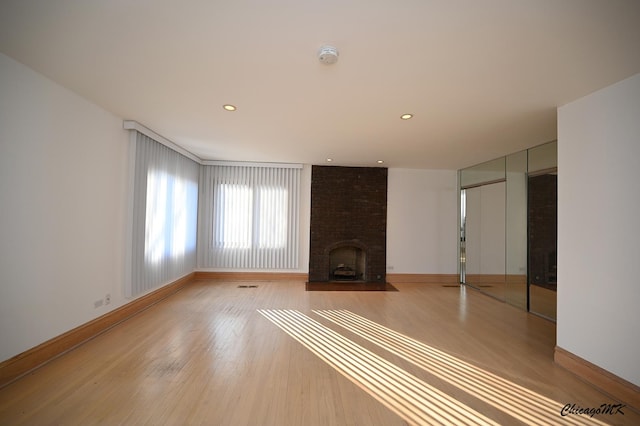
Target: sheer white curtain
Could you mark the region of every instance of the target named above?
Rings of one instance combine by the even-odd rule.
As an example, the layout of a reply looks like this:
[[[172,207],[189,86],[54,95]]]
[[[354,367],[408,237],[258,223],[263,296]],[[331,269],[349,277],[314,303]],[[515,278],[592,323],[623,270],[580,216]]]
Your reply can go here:
[[[130,261],[131,277],[125,293],[130,297],[136,296],[156,287],[169,283],[193,271],[196,265],[196,249],[199,164],[144,135],[136,131],[132,140],[135,159],[132,208],[133,219],[131,233],[132,241]]]
[[[225,165],[210,165],[201,167],[199,197],[200,201],[198,235],[198,268],[267,269],[291,269],[298,268],[299,201],[300,167],[281,167]]]

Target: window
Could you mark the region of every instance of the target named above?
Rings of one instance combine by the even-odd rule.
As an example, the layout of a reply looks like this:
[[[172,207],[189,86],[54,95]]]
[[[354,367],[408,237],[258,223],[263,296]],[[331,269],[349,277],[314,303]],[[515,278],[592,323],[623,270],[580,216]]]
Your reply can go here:
[[[150,169],[147,179],[147,195],[145,221],[145,262],[156,264],[167,258],[178,258],[184,255],[186,251],[194,251],[196,245],[195,224],[189,222],[189,208],[195,209],[193,203],[197,198],[197,184],[171,175],[165,172]],[[195,221],[194,217],[191,222]]]
[[[286,247],[287,235],[287,206],[288,200],[286,188],[270,187],[259,187],[255,189],[245,185],[219,184],[218,188],[220,205],[215,236],[215,247],[230,249],[249,249],[253,247],[260,249],[282,249]]]
[[[216,239],[215,243],[217,247],[225,249],[249,249],[252,244],[252,228],[253,198],[251,188],[245,185],[221,184],[218,187],[219,195],[218,199],[220,204],[219,213],[219,220],[216,221],[217,231],[214,235]]]
[[[200,186],[206,190],[200,192],[201,202],[199,237],[199,267],[239,268],[248,269],[282,269],[297,268],[298,256],[298,198],[300,169],[290,167],[284,168],[252,166],[204,166]]]
[[[286,188],[264,187],[258,190],[258,200],[256,212],[258,216],[257,227],[257,239],[256,243],[259,248],[268,248],[275,249],[284,248],[286,244],[287,228],[287,222],[288,218],[287,213],[288,194]]]
[[[136,132],[133,143],[135,148],[135,167],[133,181],[133,198],[131,236],[130,279],[126,289],[127,296],[132,297],[175,280],[193,271],[196,265],[196,251],[199,165],[193,161],[142,134]]]

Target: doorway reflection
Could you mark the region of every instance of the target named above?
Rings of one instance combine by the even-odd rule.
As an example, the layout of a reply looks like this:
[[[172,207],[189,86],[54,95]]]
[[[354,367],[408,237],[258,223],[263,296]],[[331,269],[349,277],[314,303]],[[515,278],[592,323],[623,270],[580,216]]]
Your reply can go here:
[[[466,283],[483,291],[501,300],[505,301],[505,181],[466,189],[466,220],[465,225],[466,247]]]

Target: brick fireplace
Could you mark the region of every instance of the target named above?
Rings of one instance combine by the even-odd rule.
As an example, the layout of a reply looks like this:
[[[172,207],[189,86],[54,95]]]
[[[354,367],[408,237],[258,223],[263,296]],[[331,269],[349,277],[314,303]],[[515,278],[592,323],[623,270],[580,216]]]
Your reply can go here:
[[[386,220],[387,198],[387,168],[352,167],[312,166],[309,283],[371,283],[378,284],[386,282]]]

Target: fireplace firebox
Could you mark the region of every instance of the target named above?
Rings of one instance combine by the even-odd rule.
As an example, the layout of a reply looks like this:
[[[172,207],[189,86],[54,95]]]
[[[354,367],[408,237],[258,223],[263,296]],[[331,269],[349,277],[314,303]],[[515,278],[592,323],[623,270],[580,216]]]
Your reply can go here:
[[[352,243],[341,243],[330,251],[329,255],[330,263],[330,280],[337,281],[366,281],[366,250],[361,247],[357,246]]]

